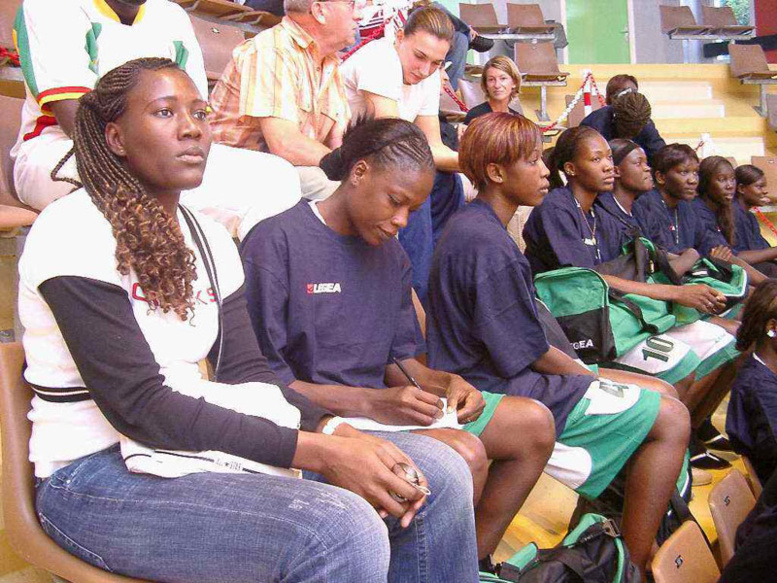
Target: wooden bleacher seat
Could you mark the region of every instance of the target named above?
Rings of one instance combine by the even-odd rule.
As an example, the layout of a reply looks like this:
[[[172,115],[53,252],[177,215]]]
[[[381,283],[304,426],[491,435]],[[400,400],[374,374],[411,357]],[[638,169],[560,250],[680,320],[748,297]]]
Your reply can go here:
[[[207,20],[228,21],[256,26],[270,27],[280,22],[280,17],[264,11],[256,11],[246,6],[238,4],[229,0],[172,0],[189,12],[193,12]]]
[[[755,505],[756,501],[745,478],[738,469],[734,469],[714,486],[709,495],[709,505],[717,533],[720,547],[721,567],[725,566],[734,554],[734,544],[737,529]]]
[[[733,44],[729,44],[730,64],[731,75],[740,79],[771,80],[777,79],[777,71],[770,71],[763,49],[760,45],[754,45]]]
[[[527,86],[549,84],[555,84],[566,85],[566,79],[570,73],[560,71],[555,50],[552,43],[516,43],[514,52],[515,62],[521,72],[523,85]]]
[[[772,130],[777,131],[777,94],[767,94],[766,99],[767,117],[769,126]]]
[[[694,16],[689,6],[673,6],[659,5],[662,32],[671,38],[707,35],[710,33],[710,27],[697,24]]]
[[[506,24],[502,24],[498,23],[496,13],[493,4],[469,4],[459,3],[460,18],[478,33],[487,36],[504,31],[508,28]]]
[[[728,47],[730,58],[730,68],[732,76],[738,78],[742,84],[758,85],[760,93],[760,105],[754,108],[760,115],[767,117],[767,100],[766,85],[777,84],[777,71],[770,70],[763,49],[759,44],[747,45],[730,43]]]
[[[217,82],[231,59],[233,49],[246,40],[244,31],[236,27],[204,20],[190,13],[190,18],[199,44],[202,50],[206,72],[209,84]]]
[[[777,158],[764,156],[751,156],[751,164],[757,167],[763,171],[765,175],[767,183],[771,189],[777,191]]]
[[[538,86],[541,90],[541,105],[537,112],[538,121],[550,121],[547,112],[547,86],[566,86],[569,73],[560,71],[553,43],[516,43],[514,47],[514,60],[522,76],[522,87]]]
[[[15,50],[13,38],[13,26],[18,8],[22,0],[2,0],[0,3],[0,47],[10,50]],[[0,65],[0,94],[5,95],[22,98],[24,97],[24,82],[21,68],[11,65],[7,58]]]
[[[34,506],[33,464],[28,460],[31,423],[27,418],[33,393],[31,389],[21,376],[24,354],[20,342],[0,344],[0,428],[2,432],[2,500],[5,528],[11,548],[25,561],[67,580],[82,583],[142,583],[138,580],[109,573],[90,565],[59,547],[40,527]]]
[[[486,100],[486,98],[479,81],[472,81],[465,79],[461,79],[459,82],[459,89],[466,106],[470,109],[482,103]]]
[[[570,128],[577,127],[586,116],[584,110],[584,104],[582,98],[572,110],[569,115],[565,124],[565,127]],[[593,112],[603,107],[595,96],[592,96],[591,104]],[[565,95],[565,103],[567,107],[575,97],[572,95]]]
[[[524,34],[531,38],[535,38],[545,40],[553,40],[555,29],[555,25],[550,25],[546,23],[539,4],[515,4],[507,2],[508,16],[508,25],[512,32],[518,34]]]
[[[720,576],[720,572],[698,525],[693,521],[685,521],[664,543],[653,558],[651,565],[655,583],[715,583]]]
[[[739,39],[746,37],[751,36],[755,29],[755,27],[747,25],[741,25],[737,22],[731,6],[725,6],[717,7],[702,5],[702,21],[704,25],[710,27],[710,34],[726,39],[734,38]]]
[[[762,484],[754,468],[750,459],[746,456],[742,455],[741,457],[744,466],[747,472],[747,481],[756,500],[760,497],[763,490]]]

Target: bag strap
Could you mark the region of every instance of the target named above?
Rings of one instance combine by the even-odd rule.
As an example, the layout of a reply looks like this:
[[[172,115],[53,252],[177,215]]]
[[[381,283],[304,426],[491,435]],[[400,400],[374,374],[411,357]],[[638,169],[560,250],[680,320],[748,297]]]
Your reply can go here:
[[[683,499],[678,490],[675,487],[669,502],[671,507],[681,524],[687,521],[692,521],[698,525],[704,539],[708,546],[712,546],[704,530],[695,518],[691,512],[687,502]]]
[[[217,360],[214,372],[214,381],[218,379],[218,374],[220,366],[223,349],[223,321],[222,300],[215,263],[208,241],[199,223],[189,209],[179,204],[180,209],[189,229],[191,235],[203,261],[208,278],[216,298],[217,308],[218,330],[217,334],[218,350]]]
[[[658,334],[658,327],[646,321],[643,313],[641,307],[631,300],[625,297],[625,294],[609,288],[608,290],[608,294],[611,300],[619,302],[630,311],[640,322],[642,326],[642,330],[646,331],[652,334]]]

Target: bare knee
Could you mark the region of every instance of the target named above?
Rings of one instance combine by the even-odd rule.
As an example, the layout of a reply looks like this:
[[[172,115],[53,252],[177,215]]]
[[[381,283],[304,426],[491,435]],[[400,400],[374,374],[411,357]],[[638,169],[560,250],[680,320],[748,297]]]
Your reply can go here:
[[[554,418],[550,410],[543,404],[533,399],[509,397],[502,400],[500,407],[507,405],[510,409],[510,414],[515,423],[515,430],[510,432],[510,435],[520,436],[519,442],[525,447],[530,447],[536,451],[540,451],[549,455],[553,450],[556,438]]]
[[[685,405],[678,400],[662,396],[660,401],[659,412],[650,434],[652,438],[657,440],[677,442],[685,449],[689,441],[691,424],[689,411]]]
[[[463,431],[452,431],[449,438],[445,438],[445,443],[457,452],[466,462],[474,476],[487,472],[488,462],[485,447],[479,438],[471,434]]]
[[[695,381],[695,373],[691,373],[686,377],[677,382],[674,386],[679,399],[684,399],[688,391]]]

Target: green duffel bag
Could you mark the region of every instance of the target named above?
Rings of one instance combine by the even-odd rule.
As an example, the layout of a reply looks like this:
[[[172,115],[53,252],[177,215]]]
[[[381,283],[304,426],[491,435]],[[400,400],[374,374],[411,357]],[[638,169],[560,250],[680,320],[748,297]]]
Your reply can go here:
[[[666,331],[675,325],[676,319],[670,312],[666,302],[631,294],[620,294],[611,290],[601,274],[591,269],[568,267],[536,275],[534,283],[537,295],[557,320],[583,362],[592,364],[608,362],[623,354],[648,337]]]
[[[747,273],[742,267],[713,259],[701,258],[682,279],[682,285],[690,285],[705,284],[724,294],[726,298],[726,312],[731,313],[735,312],[734,308],[741,307],[747,295],[749,282]],[[689,324],[709,316],[689,307],[680,305],[675,302],[671,308],[672,313],[677,317],[677,325]],[[652,277],[656,283],[673,283],[662,273],[657,273]]]

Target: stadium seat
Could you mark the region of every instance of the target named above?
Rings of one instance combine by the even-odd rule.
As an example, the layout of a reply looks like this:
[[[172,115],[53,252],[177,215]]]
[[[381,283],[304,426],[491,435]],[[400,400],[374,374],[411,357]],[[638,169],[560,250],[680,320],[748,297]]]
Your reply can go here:
[[[233,49],[246,40],[244,30],[222,23],[216,23],[204,20],[190,13],[190,18],[199,44],[202,50],[207,77],[209,85],[218,81],[231,58]]]
[[[711,29],[707,26],[697,24],[694,16],[689,6],[673,6],[659,5],[662,32],[673,39],[684,40],[694,37],[705,36],[709,34]]]
[[[564,125],[568,128],[577,127],[586,116],[584,103],[581,98],[570,113],[565,124]],[[593,111],[599,110],[602,106],[599,101],[595,96],[592,96],[591,105]],[[565,103],[568,107],[574,98],[574,95],[565,95]]]
[[[725,6],[717,7],[702,5],[702,22],[705,26],[710,27],[710,34],[728,40],[740,40],[752,37],[755,27],[747,25],[741,25],[737,22],[731,6]]]
[[[756,501],[744,477],[737,469],[733,469],[719,482],[714,486],[709,495],[709,505],[717,533],[720,547],[721,567],[725,566],[734,554],[734,544],[737,529],[754,506]]]
[[[651,563],[653,577],[656,583],[715,583],[720,576],[720,571],[697,523],[691,520],[683,523],[664,543],[655,555]]]
[[[477,32],[482,35],[489,36],[504,31],[508,28],[506,24],[502,24],[498,23],[496,13],[493,4],[469,4],[459,3],[460,18]]]
[[[543,121],[550,121],[547,112],[547,86],[566,86],[569,73],[560,71],[553,43],[516,43],[514,47],[515,61],[522,76],[522,87],[538,86],[541,90],[541,107],[537,112],[538,120]]]
[[[15,66],[11,66],[10,61],[7,57],[0,60],[0,94],[23,98],[24,96],[24,83],[21,68]],[[9,50],[15,50],[13,38],[13,27],[17,10],[22,0],[0,0],[0,47]]]
[[[742,455],[741,458],[747,473],[747,480],[753,494],[756,499],[760,497],[763,490],[762,484],[754,468],[750,459],[746,456]]]
[[[474,81],[463,79],[459,83],[459,89],[464,101],[465,105],[470,109],[484,102],[486,98],[479,81]]]
[[[172,0],[189,12],[193,12],[207,20],[228,21],[265,28],[273,26],[281,21],[280,17],[264,11],[256,11],[246,6],[227,0]]]
[[[772,130],[777,131],[777,94],[771,93],[773,94],[767,94],[766,99],[767,114],[768,122],[769,126]]]
[[[526,36],[524,40],[553,41],[555,34],[555,25],[546,24],[539,4],[515,4],[507,2],[508,18],[508,26],[513,34]]]
[[[766,90],[767,85],[777,84],[777,71],[770,70],[763,48],[759,45],[747,45],[730,43],[728,47],[730,58],[730,68],[732,76],[738,78],[742,84],[758,85],[760,93],[760,105],[754,108],[760,115],[767,117]]]
[[[112,574],[92,566],[60,548],[41,528],[35,511],[33,497],[33,464],[28,460],[31,423],[27,418],[33,393],[31,389],[21,376],[24,354],[20,342],[0,344],[0,428],[2,432],[2,499],[5,528],[12,549],[25,561],[67,580],[82,583],[140,583],[140,580]]]
[[[751,164],[757,167],[763,171],[770,189],[777,194],[777,158],[762,156],[751,156]]]

